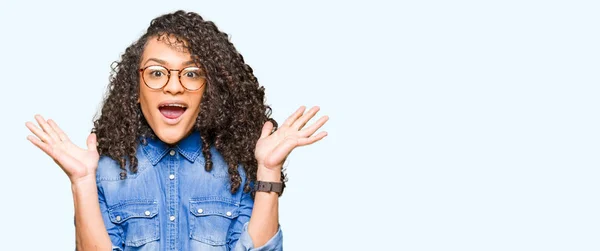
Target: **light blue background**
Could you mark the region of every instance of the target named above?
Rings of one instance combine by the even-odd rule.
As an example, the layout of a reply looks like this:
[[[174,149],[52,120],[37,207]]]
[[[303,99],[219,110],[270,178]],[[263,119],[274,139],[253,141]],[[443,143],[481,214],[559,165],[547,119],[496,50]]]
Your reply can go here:
[[[322,113],[332,117],[325,128],[330,134],[323,142],[294,151],[287,166],[290,179],[280,207],[286,250],[600,250],[599,155],[600,150],[599,47],[600,6],[594,1],[343,1],[250,2],[161,1],[151,2],[105,1],[101,3],[2,1],[0,8],[0,56],[3,116],[0,130],[2,163],[0,241],[3,250],[72,250],[74,246],[73,211],[69,179],[47,156],[24,139],[29,134],[24,124],[37,113],[56,120],[77,144],[83,146],[108,82],[109,66],[145,29],[153,17],[182,8],[198,12],[228,34],[267,91],[267,102],[273,106],[275,119],[282,121],[300,105],[321,105]]]

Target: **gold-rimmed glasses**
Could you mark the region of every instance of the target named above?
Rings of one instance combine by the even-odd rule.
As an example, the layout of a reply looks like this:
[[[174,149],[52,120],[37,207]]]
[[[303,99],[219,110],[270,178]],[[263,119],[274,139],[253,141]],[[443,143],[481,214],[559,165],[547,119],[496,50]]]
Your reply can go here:
[[[139,69],[142,76],[142,78],[146,86],[152,89],[157,90],[164,88],[168,82],[170,78],[172,71],[177,71],[178,80],[185,89],[189,91],[195,91],[200,89],[205,84],[206,80],[206,74],[201,68],[193,66],[194,67],[187,67],[183,69],[168,69],[165,67],[158,65],[152,65]]]

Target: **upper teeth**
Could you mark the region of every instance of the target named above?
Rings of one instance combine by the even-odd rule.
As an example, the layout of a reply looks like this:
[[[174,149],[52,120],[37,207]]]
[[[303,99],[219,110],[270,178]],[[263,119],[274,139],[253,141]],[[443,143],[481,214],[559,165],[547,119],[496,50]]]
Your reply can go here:
[[[184,105],[180,104],[165,104],[161,106],[164,106],[162,107],[168,106],[172,106],[177,107],[186,108]]]

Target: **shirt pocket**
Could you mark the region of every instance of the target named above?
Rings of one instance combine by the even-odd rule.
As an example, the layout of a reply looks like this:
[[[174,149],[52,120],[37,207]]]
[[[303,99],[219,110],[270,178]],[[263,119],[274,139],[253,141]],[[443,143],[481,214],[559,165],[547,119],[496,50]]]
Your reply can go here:
[[[189,207],[191,215],[189,219],[190,237],[191,239],[214,246],[223,245],[227,244],[227,235],[230,227],[239,215],[239,204],[229,199],[209,197],[207,198],[191,199]]]
[[[160,232],[159,231],[158,204],[153,201],[127,201],[108,208],[108,214],[111,222],[122,229],[123,238],[126,246],[139,247],[150,242],[158,240]]]

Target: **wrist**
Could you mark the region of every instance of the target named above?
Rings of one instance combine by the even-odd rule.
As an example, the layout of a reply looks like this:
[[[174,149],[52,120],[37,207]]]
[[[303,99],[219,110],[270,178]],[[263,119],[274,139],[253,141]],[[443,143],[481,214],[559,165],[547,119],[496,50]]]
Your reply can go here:
[[[269,168],[259,165],[257,171],[257,180],[261,181],[274,182],[281,182],[281,168]]]
[[[83,177],[73,180],[71,180],[71,187],[73,192],[77,191],[78,190],[87,189],[91,187],[96,187],[96,179],[95,175],[89,175],[84,177]]]

